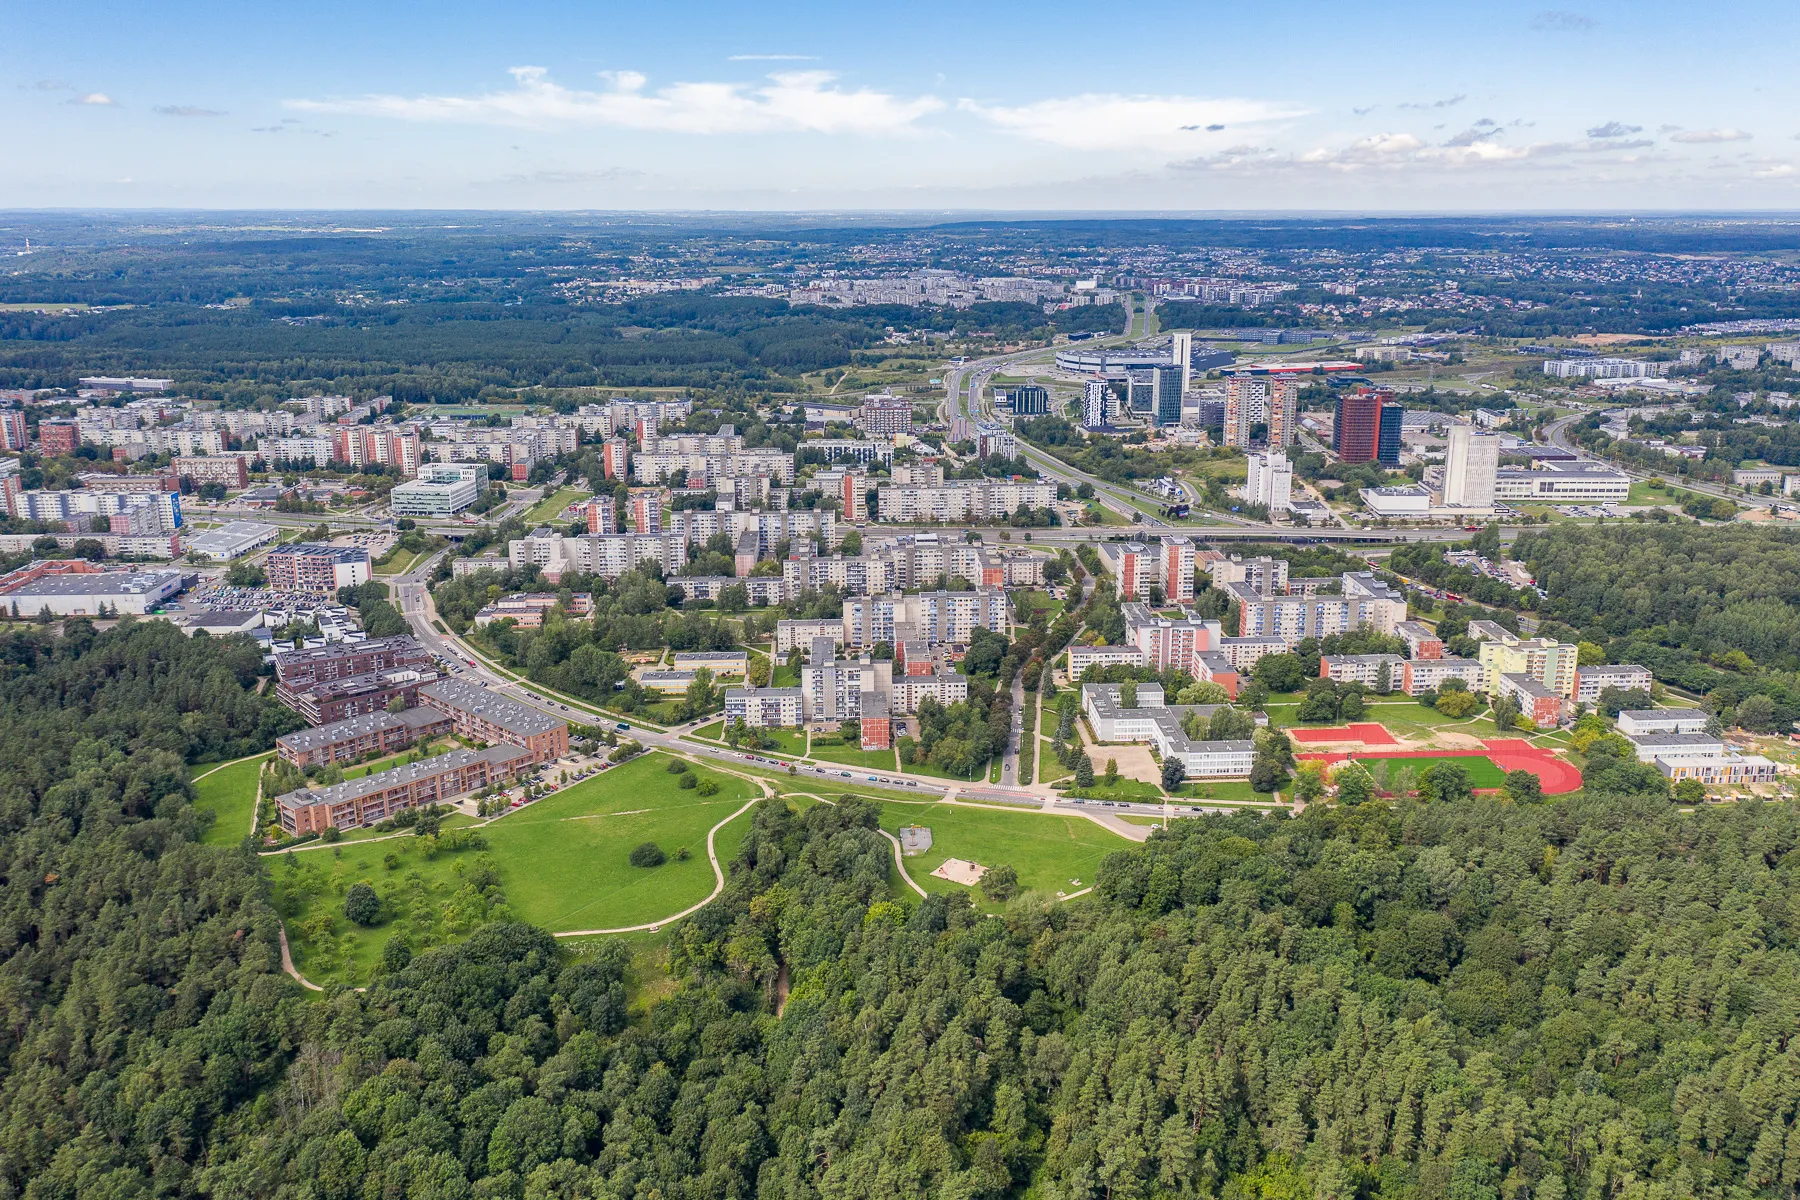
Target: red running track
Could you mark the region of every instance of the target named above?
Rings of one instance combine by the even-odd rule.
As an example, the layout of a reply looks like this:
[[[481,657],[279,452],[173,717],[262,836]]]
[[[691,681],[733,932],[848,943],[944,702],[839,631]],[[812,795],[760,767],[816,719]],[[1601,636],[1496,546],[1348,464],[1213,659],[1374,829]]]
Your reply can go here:
[[[1497,739],[1483,742],[1484,750],[1430,750],[1383,752],[1380,758],[1428,758],[1487,757],[1504,771],[1524,769],[1538,776],[1546,795],[1561,795],[1578,790],[1582,785],[1582,776],[1573,765],[1523,739]],[[1333,751],[1301,754],[1298,758],[1325,761],[1329,766],[1354,757],[1354,752]]]
[[[1357,723],[1342,727],[1307,729],[1288,729],[1288,734],[1295,741],[1305,744],[1359,742],[1371,746],[1391,746],[1400,744],[1383,725],[1376,723]]]

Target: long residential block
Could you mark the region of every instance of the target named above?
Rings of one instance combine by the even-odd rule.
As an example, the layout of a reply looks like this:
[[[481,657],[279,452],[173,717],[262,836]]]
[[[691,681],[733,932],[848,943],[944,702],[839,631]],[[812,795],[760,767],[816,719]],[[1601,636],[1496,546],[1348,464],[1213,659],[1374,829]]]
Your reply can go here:
[[[478,685],[459,680],[444,679],[419,689],[419,699],[449,716],[458,735],[471,740],[522,746],[531,753],[533,763],[547,763],[567,755],[569,748],[568,723],[522,703],[501,697]]]

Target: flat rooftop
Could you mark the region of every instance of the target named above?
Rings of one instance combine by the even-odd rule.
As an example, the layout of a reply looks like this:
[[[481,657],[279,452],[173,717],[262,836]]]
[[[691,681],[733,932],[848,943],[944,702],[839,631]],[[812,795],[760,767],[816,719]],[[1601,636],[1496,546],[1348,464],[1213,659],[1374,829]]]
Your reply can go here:
[[[319,789],[302,789],[277,797],[278,806],[293,809],[318,804],[337,804],[382,792],[448,772],[482,760],[497,764],[507,764],[529,756],[530,752],[512,745],[499,745],[480,750],[459,749],[418,762],[405,764],[353,780]]]
[[[180,571],[114,571],[46,576],[22,585],[4,594],[21,597],[132,595],[153,592],[181,579]]]
[[[552,732],[567,725],[562,719],[553,717],[525,704],[499,696],[478,685],[455,679],[446,679],[421,687],[420,697],[438,701],[448,706],[477,716],[512,733],[522,736],[533,736]]]

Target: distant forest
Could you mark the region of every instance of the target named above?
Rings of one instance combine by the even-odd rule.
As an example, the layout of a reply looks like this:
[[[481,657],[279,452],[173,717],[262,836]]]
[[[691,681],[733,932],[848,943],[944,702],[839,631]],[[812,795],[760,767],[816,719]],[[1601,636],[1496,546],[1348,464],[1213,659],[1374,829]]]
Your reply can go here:
[[[475,298],[366,307],[322,302],[260,301],[227,310],[183,304],[127,309],[77,317],[0,312],[0,387],[72,387],[80,374],[164,371],[204,392],[230,394],[233,385],[274,385],[303,379],[367,393],[386,392],[408,402],[459,401],[476,397],[485,387],[698,387],[790,391],[785,376],[851,364],[857,351],[878,353],[889,330],[933,329],[1014,337],[1057,330],[1123,329],[1124,311],[1117,305],[1074,309],[1048,317],[1035,304],[991,303],[956,311],[893,306],[820,309],[755,298],[672,294],[615,305],[576,305],[545,297],[517,305]]]

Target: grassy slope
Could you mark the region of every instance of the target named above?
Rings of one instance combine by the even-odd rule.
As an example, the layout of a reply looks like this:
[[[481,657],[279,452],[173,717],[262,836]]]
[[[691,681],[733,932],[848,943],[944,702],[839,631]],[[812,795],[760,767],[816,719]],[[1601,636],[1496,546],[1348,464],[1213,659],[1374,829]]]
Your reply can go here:
[[[696,903],[711,892],[714,880],[705,852],[706,832],[757,792],[749,782],[701,768],[695,773],[720,784],[719,794],[706,798],[679,788],[663,754],[649,754],[534,804],[482,829],[514,916],[550,930],[615,927],[656,921]],[[303,870],[324,878],[315,895],[292,885],[292,869],[283,864],[271,870],[299,968],[322,983],[330,979],[365,981],[387,938],[402,930],[420,942],[419,924],[431,929],[434,940],[452,939],[461,933],[437,919],[460,885],[460,873],[478,857],[477,852],[441,853],[430,859],[423,839],[404,837],[294,854]],[[370,930],[354,927],[341,916],[342,893],[360,879],[374,885],[391,917]],[[321,959],[307,923],[325,912],[334,913],[338,954]],[[670,859],[653,870],[631,867],[626,856],[643,841],[658,842]],[[391,871],[383,863],[389,852],[398,855],[400,865]],[[675,851],[686,846],[689,860],[676,862]],[[347,959],[355,968],[348,976],[339,965]]]
[[[249,833],[250,821],[258,799],[259,776],[263,765],[272,755],[265,754],[213,770],[195,782],[196,807],[214,811],[218,818],[202,840],[207,844],[235,846]]]
[[[1028,811],[1010,812],[940,804],[927,807],[885,804],[884,827],[896,834],[902,825],[918,823],[932,829],[933,846],[925,855],[904,860],[908,875],[929,892],[970,894],[980,903],[980,891],[931,876],[930,872],[951,856],[991,866],[1003,863],[1014,866],[1023,888],[1053,898],[1058,891],[1071,892],[1092,885],[1101,860],[1108,854],[1132,844],[1084,818]]]

